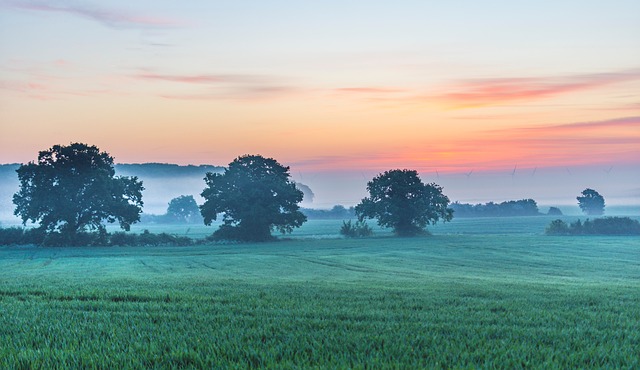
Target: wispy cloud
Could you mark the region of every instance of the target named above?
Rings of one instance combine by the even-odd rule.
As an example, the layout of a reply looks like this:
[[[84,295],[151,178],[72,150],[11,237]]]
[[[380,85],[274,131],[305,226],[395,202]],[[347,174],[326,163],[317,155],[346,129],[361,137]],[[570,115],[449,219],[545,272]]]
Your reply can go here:
[[[259,83],[263,82],[267,79],[261,76],[247,75],[231,75],[191,74],[180,75],[176,74],[160,74],[149,72],[144,72],[133,75],[134,78],[145,80],[165,81],[172,82],[192,84],[210,84],[237,83]]]
[[[206,90],[201,90],[190,93],[159,93],[158,96],[169,99],[184,100],[209,100],[222,99],[247,100],[270,98],[278,97],[298,90],[284,83],[277,77],[272,77],[253,75],[229,74],[161,74],[152,72],[144,71],[131,76],[137,80],[149,81],[168,82],[182,84],[202,85]]]
[[[6,8],[17,9],[38,12],[49,12],[62,13],[77,16],[95,21],[112,28],[170,28],[184,25],[184,23],[177,20],[165,17],[137,14],[127,11],[103,8],[84,3],[80,3],[71,1],[32,1],[9,0],[1,2],[0,5]]]
[[[393,88],[375,87],[348,87],[344,88],[338,88],[334,90],[339,93],[363,94],[390,94],[401,93],[406,92],[406,90]]]
[[[460,82],[443,89],[451,91],[433,97],[448,106],[456,108],[487,106],[507,104],[516,101],[528,101],[542,99],[569,93],[593,89],[613,84],[640,79],[640,69],[614,73],[588,74],[583,75],[552,77],[475,79]]]

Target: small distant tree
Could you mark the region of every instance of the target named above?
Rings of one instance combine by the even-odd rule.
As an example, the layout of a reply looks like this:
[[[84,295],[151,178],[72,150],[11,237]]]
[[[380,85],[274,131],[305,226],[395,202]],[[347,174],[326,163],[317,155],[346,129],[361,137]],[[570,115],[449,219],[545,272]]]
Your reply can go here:
[[[168,220],[172,222],[187,223],[200,222],[202,219],[200,214],[200,210],[193,196],[191,195],[182,195],[171,200],[168,205],[166,216]]]
[[[129,230],[131,224],[139,221],[142,205],[142,182],[135,177],[116,177],[112,158],[108,153],[100,151],[97,147],[79,143],[74,143],[67,146],[56,145],[47,150],[39,152],[37,161],[22,165],[17,170],[21,189],[12,197],[16,207],[14,214],[20,217],[25,225],[28,220],[39,223],[41,228],[49,234],[56,232],[60,234],[55,239],[72,244],[78,240],[77,236],[82,231],[99,229],[104,233],[104,221],[111,223],[118,221],[122,229]]]
[[[547,215],[560,216],[564,215],[563,214],[561,210],[557,207],[550,207],[547,213]]]
[[[205,224],[210,225],[212,221],[217,219],[218,215],[222,214],[223,225],[214,233],[214,238],[247,241],[265,241],[272,238],[271,231],[274,229],[286,234],[292,232],[293,228],[301,226],[306,220],[306,216],[300,212],[298,204],[303,200],[303,194],[290,179],[289,167],[283,166],[273,159],[255,155],[246,155],[233,160],[223,173],[208,173],[205,178],[207,186],[202,193],[205,202],[200,208]]]
[[[604,197],[594,190],[589,188],[582,191],[581,196],[576,197],[579,206],[584,213],[588,215],[600,215],[604,214],[605,202]]]
[[[559,219],[552,221],[550,225],[546,228],[545,233],[548,235],[566,235],[570,234],[570,230],[568,225],[563,221]]]
[[[417,171],[411,170],[391,170],[383,173],[368,182],[367,187],[370,196],[365,198],[355,208],[357,216],[361,221],[367,218],[377,218],[379,226],[394,228],[395,233],[400,236],[412,236],[424,233],[427,225],[434,224],[440,220],[444,222],[451,221],[454,212],[448,206],[450,202],[448,197],[443,194],[441,187],[433,183],[425,185],[419,177]]]

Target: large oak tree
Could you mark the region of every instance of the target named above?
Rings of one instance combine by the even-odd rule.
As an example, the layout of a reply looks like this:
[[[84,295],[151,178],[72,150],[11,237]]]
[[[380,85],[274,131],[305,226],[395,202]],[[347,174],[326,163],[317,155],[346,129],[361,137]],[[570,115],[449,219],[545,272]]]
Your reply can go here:
[[[142,209],[142,182],[135,177],[115,177],[114,160],[107,152],[102,152],[95,146],[79,143],[74,143],[67,146],[55,145],[50,149],[39,152],[38,161],[21,165],[17,170],[21,189],[12,197],[16,207],[14,214],[20,217],[25,225],[27,221],[39,223],[41,228],[49,233],[58,232],[71,242],[79,232],[103,228],[104,220],[111,223],[118,221],[122,229],[129,230],[131,224],[139,220]]]
[[[442,193],[442,188],[435,184],[424,184],[415,170],[390,170],[378,175],[366,185],[370,196],[365,198],[354,208],[360,221],[366,218],[377,218],[379,226],[394,228],[395,233],[400,236],[412,236],[424,233],[427,225],[434,224],[440,220],[444,222],[452,220],[453,212],[448,206],[450,202],[448,197]]]
[[[216,239],[224,239],[250,241],[265,241],[272,238],[271,231],[276,229],[282,233],[291,233],[293,228],[301,226],[306,220],[306,216],[299,211],[299,204],[303,198],[303,194],[290,179],[289,167],[282,166],[276,160],[258,155],[247,155],[236,158],[223,173],[208,173],[205,178],[207,187],[201,194],[205,202],[200,208],[205,224],[209,225],[222,213],[223,225],[213,234]]]

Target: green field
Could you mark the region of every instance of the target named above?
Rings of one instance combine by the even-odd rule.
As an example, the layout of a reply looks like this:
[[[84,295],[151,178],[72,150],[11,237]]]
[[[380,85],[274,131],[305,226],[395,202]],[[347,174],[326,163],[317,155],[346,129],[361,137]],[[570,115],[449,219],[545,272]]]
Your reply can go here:
[[[311,221],[285,241],[262,244],[201,245],[186,247],[114,247],[84,248],[0,247],[0,368],[236,368],[257,367],[286,368],[468,368],[577,367],[640,368],[640,239],[632,237],[550,237],[542,235],[550,218],[461,219],[432,229],[433,236],[409,239],[394,238],[378,229],[375,238],[356,240],[337,239],[340,221]],[[144,228],[195,237],[212,233],[213,228],[158,225]]]

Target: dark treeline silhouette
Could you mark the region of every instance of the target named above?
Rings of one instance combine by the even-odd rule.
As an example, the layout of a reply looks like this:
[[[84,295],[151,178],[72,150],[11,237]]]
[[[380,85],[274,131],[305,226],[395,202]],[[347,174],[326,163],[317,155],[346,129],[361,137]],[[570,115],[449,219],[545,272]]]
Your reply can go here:
[[[605,217],[592,220],[586,219],[584,223],[578,220],[569,224],[559,219],[554,221],[546,228],[546,235],[640,235],[640,221],[626,217]]]
[[[524,199],[520,200],[514,201],[513,200],[500,203],[489,202],[484,204],[473,204],[454,202],[450,206],[454,211],[455,217],[501,217],[524,216],[536,216],[541,215],[538,208],[536,201],[532,199]]]
[[[48,246],[67,246],[71,245],[82,246],[182,246],[193,245],[206,242],[206,239],[197,239],[165,233],[152,233],[146,230],[139,234],[122,232],[107,233],[103,228],[96,232],[90,232],[82,231],[75,234],[73,240],[70,240],[59,233],[52,233],[40,228],[29,228],[11,227],[9,228],[0,228],[0,245],[26,245],[30,244]]]
[[[204,177],[209,172],[221,172],[225,169],[219,166],[207,165],[182,165],[163,163],[143,163],[139,164],[115,164],[115,170],[119,175],[145,177],[170,177],[193,176],[199,176]]]
[[[330,209],[323,209],[301,208],[300,211],[309,219],[347,219],[356,218],[355,207],[351,207],[347,208],[341,205],[336,205]]]

